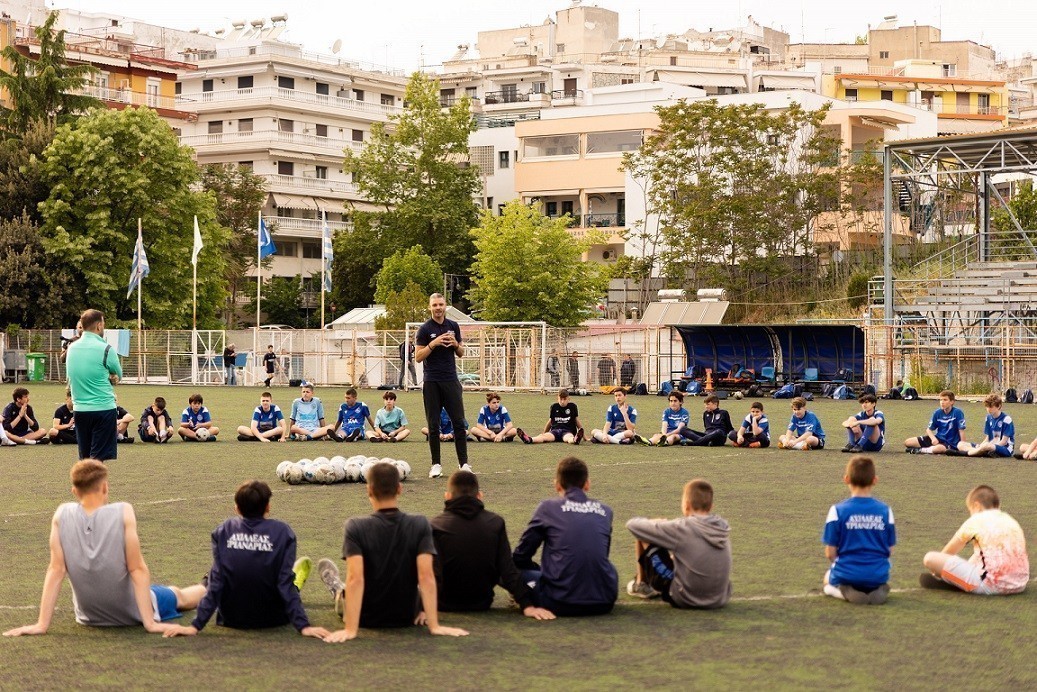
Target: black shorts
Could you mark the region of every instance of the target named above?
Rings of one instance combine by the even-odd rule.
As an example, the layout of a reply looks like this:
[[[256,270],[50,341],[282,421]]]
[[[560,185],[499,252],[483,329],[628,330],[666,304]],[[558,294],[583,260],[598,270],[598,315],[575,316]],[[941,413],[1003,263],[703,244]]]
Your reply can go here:
[[[669,551],[654,545],[649,544],[641,555],[638,561],[643,571],[646,583],[661,595],[662,600],[668,603],[673,603],[670,593],[670,588],[673,579],[674,563]]]
[[[938,444],[942,444],[948,447],[948,448],[952,448],[952,446],[942,442],[938,440],[935,441],[927,435],[917,437],[917,441],[920,448],[927,448],[932,447]]]
[[[564,441],[564,436],[567,434],[575,435],[575,432],[565,428],[553,428],[549,431],[554,437],[554,442],[560,442]]]

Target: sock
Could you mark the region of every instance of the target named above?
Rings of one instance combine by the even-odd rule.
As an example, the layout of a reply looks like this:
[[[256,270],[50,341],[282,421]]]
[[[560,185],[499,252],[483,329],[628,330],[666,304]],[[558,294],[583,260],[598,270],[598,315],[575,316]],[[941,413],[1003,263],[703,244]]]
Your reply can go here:
[[[24,443],[28,445],[33,445],[37,444],[36,440],[30,439],[25,439]]]
[[[918,452],[925,454],[933,454],[933,449],[932,447],[928,447],[926,448],[921,448]]]
[[[802,441],[797,443],[791,447],[795,450],[802,450],[806,448],[807,444],[806,442]]]
[[[615,444],[621,444],[624,440],[624,432],[619,432],[609,437],[610,441]]]

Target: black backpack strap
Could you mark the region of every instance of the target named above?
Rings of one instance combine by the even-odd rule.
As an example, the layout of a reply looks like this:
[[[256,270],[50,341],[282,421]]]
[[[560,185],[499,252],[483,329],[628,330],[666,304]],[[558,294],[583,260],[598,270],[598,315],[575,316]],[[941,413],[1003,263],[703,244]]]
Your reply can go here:
[[[102,365],[107,369],[107,365],[108,355],[111,349],[111,345],[109,343],[104,350]]]

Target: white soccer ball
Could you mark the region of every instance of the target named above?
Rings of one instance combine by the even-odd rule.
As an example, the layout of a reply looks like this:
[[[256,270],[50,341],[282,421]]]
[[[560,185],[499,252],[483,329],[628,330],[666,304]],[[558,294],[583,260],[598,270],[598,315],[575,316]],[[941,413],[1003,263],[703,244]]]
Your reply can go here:
[[[384,463],[395,464],[396,460],[392,458],[387,457],[379,458],[379,462]]]
[[[302,458],[296,463],[303,467],[311,465],[314,461],[308,458]]]
[[[351,456],[347,459],[347,463],[355,463],[361,466],[365,462],[367,457],[361,454]]]
[[[396,460],[395,465],[399,473],[401,481],[405,481],[411,473],[412,469],[408,462],[401,460]]]
[[[330,459],[324,456],[321,456],[314,459],[313,462],[317,466],[330,463]]]
[[[736,400],[741,400],[743,397],[743,393],[740,391],[737,391],[733,392],[732,397]]]
[[[340,456],[333,456],[330,460],[330,465],[334,472],[335,476],[335,482],[343,482],[346,478],[346,461],[344,457]]]
[[[210,432],[208,428],[200,428],[196,430],[196,436],[199,441],[206,441],[210,436]]]
[[[287,480],[287,475],[289,467],[294,463],[288,460],[280,462],[276,468],[276,474],[279,479],[283,481]]]
[[[336,482],[336,473],[334,468],[330,463],[317,466],[314,474],[315,482],[326,484],[331,484]]]
[[[305,482],[314,483],[322,482],[317,479],[318,472],[321,467],[312,462],[303,467],[303,474]]]
[[[352,483],[360,482],[362,478],[362,464],[358,461],[354,459],[346,460],[345,469],[345,481]]]
[[[368,474],[370,470],[375,464],[380,463],[380,460],[373,460],[369,459],[361,466],[360,475],[360,482],[366,482],[367,480]]]
[[[304,469],[305,467],[297,463],[293,463],[287,470],[285,479],[288,483],[293,485],[302,483],[304,480]]]
[[[365,458],[365,462],[377,463],[381,461],[381,459],[377,457],[369,456]]]

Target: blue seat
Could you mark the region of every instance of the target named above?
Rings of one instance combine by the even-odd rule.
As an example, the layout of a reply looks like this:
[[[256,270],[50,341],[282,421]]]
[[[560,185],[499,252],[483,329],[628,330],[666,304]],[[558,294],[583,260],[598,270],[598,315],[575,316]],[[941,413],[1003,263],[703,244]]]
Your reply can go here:
[[[760,384],[776,384],[775,373],[775,368],[772,366],[765,366],[761,368],[760,378],[759,376],[755,381]]]
[[[809,367],[804,369],[804,382],[814,382],[818,381],[818,377],[819,373],[818,368]]]

